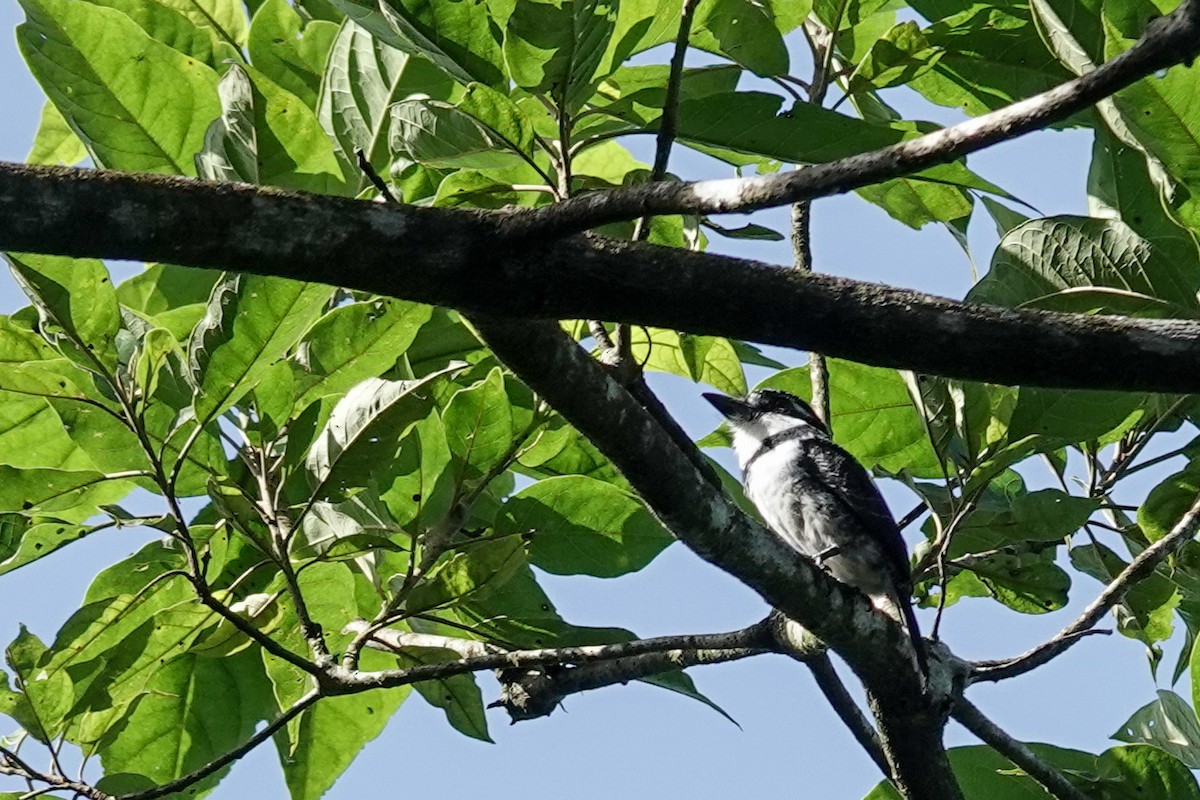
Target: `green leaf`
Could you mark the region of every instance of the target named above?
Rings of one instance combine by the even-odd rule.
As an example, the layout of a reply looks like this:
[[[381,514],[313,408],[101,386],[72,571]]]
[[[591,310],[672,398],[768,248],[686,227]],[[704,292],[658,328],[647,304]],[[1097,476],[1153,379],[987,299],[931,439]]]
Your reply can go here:
[[[352,695],[325,698],[301,714],[298,720],[276,735],[275,741],[291,800],[319,800],[345,770],[366,744],[381,733],[391,717],[409,695],[412,687],[406,686]],[[369,651],[363,653],[363,669],[386,669],[388,659],[382,654]]]
[[[554,574],[585,574],[600,577],[614,577],[642,569],[674,540],[636,497],[610,484],[583,476],[562,476],[541,481],[524,489],[505,503],[502,516],[497,521],[497,532],[502,535],[524,536],[529,542],[530,560],[539,567]]]
[[[633,331],[631,345],[635,360],[649,369],[680,375],[697,382],[702,382],[730,395],[745,395],[746,383],[740,360],[730,340],[719,337],[702,336],[663,329],[636,326]]]
[[[929,2],[917,2],[912,6],[926,18],[940,20],[923,32],[930,45],[944,53],[932,69],[918,74],[909,85],[933,103],[958,108],[970,116],[976,116],[1052,88],[1074,76],[1062,67],[1041,42],[1024,6],[989,3],[974,4],[964,9],[960,3],[951,6],[955,15],[942,19],[928,8]]]
[[[734,718],[718,705],[697,689],[693,680],[685,671],[674,671],[640,679],[644,683],[654,686],[660,687],[700,702],[715,711],[740,729],[741,727]]]
[[[956,186],[914,180],[896,179],[855,190],[860,196],[885,210],[891,217],[913,229],[919,229],[932,222],[953,223],[965,226],[973,209],[972,195],[966,190]]]
[[[241,180],[321,193],[347,194],[343,171],[331,142],[312,111],[297,97],[252,68],[232,64],[219,86],[224,114],[206,132],[204,151],[196,157],[201,176],[216,180]]]
[[[622,66],[631,56],[675,39],[679,30],[680,4],[664,3],[659,0],[622,0],[616,7],[616,17],[612,33],[609,37],[607,47],[600,61],[596,74],[600,76],[608,75]]]
[[[831,420],[835,440],[870,470],[878,468],[894,474],[904,470],[917,477],[936,477],[941,475],[936,454],[931,447],[923,424],[902,377],[894,370],[866,366],[852,362],[829,359]],[[783,371],[763,381],[757,388],[769,387],[782,389],[805,398],[811,397],[811,384],[806,366]]]
[[[111,739],[99,747],[100,759],[107,773],[131,773],[144,776],[160,785],[194,771],[230,751],[254,733],[255,722],[263,718],[261,696],[267,691],[258,653],[245,652],[231,657],[209,658],[188,654],[177,657],[156,670],[146,687],[147,691]],[[197,783],[189,791],[202,791],[215,785],[227,771],[227,767]]]
[[[1030,435],[1045,437],[1060,444],[1064,442],[1079,442],[1108,439],[1132,426],[1140,416],[1145,395],[1137,393],[1078,390],[1056,390],[1021,387],[1009,424],[1009,441],[1019,440]]]
[[[592,135],[649,127],[660,119],[665,101],[670,69],[665,65],[621,66],[598,85],[595,95],[589,99],[589,105],[602,112],[604,116],[592,115],[578,120],[573,134],[577,139]],[[728,65],[685,68],[680,79],[680,97],[692,99],[715,93],[731,93],[736,89],[742,70]]]
[[[1087,796],[1109,800],[1194,800],[1200,796],[1195,779],[1182,764],[1160,750],[1142,745],[1114,747],[1099,756],[1043,744],[1030,744],[1029,748],[1041,759],[1059,770]],[[983,745],[952,748],[948,752],[953,770],[965,797],[992,800],[1041,800],[1047,796],[1043,788],[996,751]],[[866,800],[893,800],[899,797],[888,782],[884,781],[867,796]]]
[[[1150,243],[1153,252],[1161,256],[1166,263],[1174,264],[1183,275],[1194,277],[1200,275],[1195,234],[1180,224],[1168,213],[1164,205],[1161,183],[1149,169],[1145,156],[1137,150],[1124,144],[1104,129],[1097,128],[1088,178],[1089,208],[1093,216],[1117,216],[1140,237]],[[1182,193],[1174,192],[1175,200]]]
[[[184,341],[195,324],[202,318],[213,287],[221,275],[220,271],[188,268],[164,264],[151,264],[142,272],[116,286],[118,301],[124,306],[149,318],[157,325],[170,331],[177,341]]]
[[[518,537],[504,537],[473,544],[469,547],[443,557],[429,576],[413,589],[405,606],[414,611],[426,611],[443,608],[457,607],[467,602],[478,603],[483,601],[493,592],[504,586],[518,570],[527,566],[523,545]]]
[[[1111,748],[1098,758],[1099,787],[1105,798],[1112,797],[1127,800],[1200,800],[1200,788],[1193,773],[1185,765],[1158,748],[1142,745]]]
[[[772,13],[761,4],[747,0],[712,0],[698,4],[689,42],[694,47],[726,57],[763,77],[789,74],[789,59],[787,49]]]
[[[1173,203],[1193,230],[1200,224],[1200,163],[1196,157],[1197,143],[1200,139],[1200,111],[1194,103],[1195,68],[1168,70],[1135,83],[1114,95],[1112,99],[1132,137],[1166,168],[1171,180],[1188,195],[1186,199],[1177,198]],[[1111,58],[1129,48],[1140,35],[1149,18],[1163,13],[1149,3],[1131,3],[1122,8],[1102,6],[1103,26],[1106,40],[1105,57]]]
[[[416,339],[404,354],[412,375],[419,378],[458,362],[475,364],[495,360],[476,335],[462,320],[461,316],[455,311],[438,307],[432,307],[430,321],[421,327]]]
[[[863,59],[872,45],[894,26],[897,8],[902,6],[893,0],[862,0],[852,3],[844,3],[840,0],[813,0],[813,14],[828,27],[837,31],[836,43],[838,52],[849,63],[857,63]]]
[[[1134,585],[1113,610],[1119,633],[1142,642],[1151,648],[1151,658],[1156,661],[1160,656],[1153,649],[1156,644],[1169,638],[1173,631],[1172,625],[1174,613],[1180,598],[1175,586],[1169,579],[1156,572]],[[1126,562],[1110,549],[1096,542],[1086,546],[1073,547],[1070,551],[1071,564],[1077,569],[1107,585],[1127,566]]]
[[[914,22],[908,21],[896,25],[875,42],[850,76],[848,93],[853,94],[907,84],[934,67],[945,52],[930,46],[929,41]]]
[[[41,335],[12,321],[12,317],[0,316],[0,391],[32,397],[55,397],[106,403],[112,402],[98,389],[93,378],[49,345]],[[33,403],[32,407],[41,408],[44,404]]]
[[[69,166],[77,165],[87,157],[86,148],[52,102],[48,101],[44,104],[40,123],[31,150],[26,159],[28,164],[59,164]]]
[[[315,502],[302,521],[303,541],[297,545],[296,555],[303,558],[315,555],[330,559],[351,555],[356,556],[376,548],[399,549],[398,545],[391,542],[390,537],[402,530],[379,500],[367,492],[363,492],[336,505],[323,501]]]
[[[177,10],[193,21],[197,26],[210,28],[227,43],[235,48],[245,44],[248,32],[248,25],[243,5],[237,0],[156,0],[166,6]]]
[[[207,25],[198,25],[183,12],[156,0],[89,0],[97,5],[115,9],[129,17],[153,39],[207,64],[215,70],[220,70],[221,61],[231,55],[227,45],[223,46],[215,30]]]
[[[565,475],[584,475],[616,485],[625,486],[624,480],[603,454],[586,438],[559,416],[555,415],[533,433],[532,443],[522,450],[519,459],[520,464],[531,469],[535,475],[543,477]]]
[[[994,221],[998,234],[1002,238],[1012,230],[1028,221],[1029,217],[1008,207],[988,197],[982,197],[982,203]]]
[[[200,148],[205,127],[219,112],[216,93],[216,74],[204,63],[152,38],[129,17],[118,11],[78,0],[21,0],[28,20],[18,28],[18,40],[24,57],[44,90],[84,143],[97,166],[132,171],[195,175],[192,157]]]
[[[785,113],[780,113],[781,97],[759,92],[714,92],[697,98],[685,97],[678,107],[678,134],[680,141],[738,166],[745,166],[765,158],[791,163],[822,163],[887,146],[937,129],[925,123],[897,122],[878,124],[805,103],[794,103]],[[1003,194],[1003,190],[975,175],[959,161],[927,169],[904,181],[922,183],[931,182]],[[932,209],[945,209],[949,200],[933,199],[922,201]],[[924,188],[913,188],[912,193],[924,196],[934,191]]]
[[[1164,301],[1175,316],[1194,317],[1199,310],[1195,292],[1200,283],[1200,271],[1167,258],[1123,223],[1117,220],[1062,216],[1033,220],[1013,229],[1001,240],[988,273],[967,295],[968,300],[1012,307],[1027,307],[1074,311],[1080,309],[1063,303],[1069,291],[1081,287],[1106,287]]]
[[[486,589],[464,597],[447,613],[479,637],[508,644],[517,647],[535,647],[568,646],[626,641],[634,636],[623,629],[578,627],[564,622],[538,583],[520,548],[509,545],[508,554],[510,563],[501,563],[502,570],[493,567],[492,574],[501,572],[501,579],[486,584]],[[490,559],[497,563],[504,553],[503,544],[512,539],[500,539],[485,546],[497,550]],[[447,631],[452,635],[461,635],[461,628],[455,628],[460,632]]]
[[[132,488],[127,481],[109,481],[103,473],[92,471],[69,471],[54,469],[15,468],[0,463],[0,512],[58,512],[63,515],[78,508],[92,514],[97,505],[119,500]]]
[[[0,713],[12,718],[23,730],[30,732],[36,739],[41,735],[40,726],[35,712],[26,694],[22,691],[15,690],[9,687],[7,675],[0,670]],[[3,800],[18,800],[14,797]]]
[[[255,13],[251,24],[247,46],[252,64],[276,84],[295,95],[309,108],[315,108],[327,56],[339,29],[334,23],[314,19],[306,24],[285,0],[265,0]]]
[[[90,370],[111,374],[117,363],[116,337],[121,325],[120,311],[107,269],[99,260],[8,253],[5,257],[18,282],[38,310],[43,334],[55,342],[67,357]]]
[[[254,115],[254,91],[249,78],[243,69],[235,67],[228,70],[217,85],[222,111],[220,117],[213,122],[206,131],[203,148],[196,156],[196,167],[199,176],[205,180],[254,183],[259,183],[258,146]]]
[[[332,44],[317,103],[318,118],[326,132],[334,138],[344,159],[350,164],[356,150],[361,150],[379,173],[386,173],[388,165],[389,106],[418,92],[433,99],[448,100],[453,82],[427,59],[401,52],[347,18]],[[359,188],[365,186],[365,175],[360,181]]]
[[[1034,614],[1046,613],[1063,608],[1068,603],[1068,590],[1071,582],[1068,574],[1054,562],[1052,550],[1039,553],[1029,552],[997,554],[972,565],[971,570],[999,602],[1021,613]]]
[[[342,167],[336,157],[333,143],[324,131],[314,112],[293,94],[280,87],[253,68],[247,67],[246,71],[253,84],[255,124],[260,181],[265,184],[326,194],[348,194]]]
[[[403,52],[424,57],[459,83],[466,84],[476,80],[499,88],[506,83],[501,46],[494,33],[486,3],[425,3],[418,0],[384,0],[380,3],[363,0],[329,0],[335,6],[381,41]]]
[[[465,736],[487,742],[493,742],[489,734],[482,694],[472,673],[465,673],[441,680],[416,683],[414,687],[430,705],[443,710],[450,725]],[[422,648],[406,648],[403,653],[394,653],[399,666],[403,668],[459,660],[459,654],[448,651]],[[412,622],[427,625],[418,619]]]
[[[1052,543],[1063,541],[1081,527],[1100,506],[1100,501],[1092,498],[1071,496],[1057,489],[1046,489],[1028,492],[1020,475],[1010,471],[991,481],[976,503],[976,510],[963,521],[955,534],[949,554],[952,558],[972,553],[980,553],[1023,542]]]
[[[464,477],[475,480],[490,474],[492,470],[503,466],[515,433],[502,370],[496,368],[489,372],[487,378],[459,391],[451,398],[442,415],[450,448],[463,465],[462,470]]]
[[[1192,506],[1200,495],[1200,462],[1193,460],[1182,470],[1166,478],[1151,490],[1137,512],[1137,520],[1140,528],[1150,542],[1155,542],[1166,536]]]
[[[512,11],[496,20],[504,33],[503,51],[509,75],[516,84],[532,93],[552,96],[555,102],[569,112],[578,109],[591,93],[591,80],[603,58],[614,29],[617,3],[607,0],[524,0],[508,4]]]
[[[17,637],[5,650],[6,663],[20,679],[20,686],[24,691],[24,702],[15,699],[9,701],[27,715],[26,720],[34,724],[28,731],[39,741],[48,744],[53,738],[59,735],[68,719],[72,694],[72,686],[70,677],[62,673],[46,675],[39,667],[46,657],[47,650],[44,644],[22,624]]]
[[[195,416],[203,425],[234,404],[260,380],[267,369],[288,350],[320,315],[333,292],[330,286],[243,274],[227,276],[214,287],[205,317],[192,332],[188,350],[191,378],[196,388]]]
[[[453,461],[444,425],[436,412],[431,412],[427,417],[416,422],[400,442],[399,450],[381,477],[376,478],[376,483],[381,485],[381,498],[394,517],[414,535],[424,530],[442,530],[438,525],[451,510],[460,484],[457,464]]]
[[[0,514],[0,575],[13,571],[53,552],[60,548],[93,532],[94,527],[76,524],[44,516],[33,517],[12,513]]]
[[[303,409],[316,399],[342,394],[363,380],[378,376],[392,367],[399,355],[405,352],[416,338],[421,328],[430,318],[432,310],[429,306],[383,297],[340,306],[321,317],[304,336],[298,348],[296,377],[298,393],[295,407]]]
[[[504,117],[484,122],[469,113],[467,105],[454,106],[441,101],[421,99],[404,100],[391,107],[392,124],[390,146],[394,154],[423,165],[434,167],[503,170],[528,164],[531,129],[516,122],[517,117]],[[482,86],[476,93],[489,92],[491,99],[504,97]],[[487,122],[502,126],[498,130]],[[521,113],[512,107],[513,114]]]
[[[384,471],[391,468],[403,449],[403,441],[412,427],[426,418],[432,405],[431,385],[440,378],[458,371],[462,367],[452,366],[417,381],[391,381],[372,377],[355,386],[335,407],[327,423],[308,453],[306,464],[315,499],[340,498],[375,479],[384,482],[392,477]]]
[[[706,217],[701,223],[703,227],[713,231],[727,238],[766,241],[782,241],[784,236],[771,228],[751,223],[735,228],[727,228],[719,225]]]
[[[1200,729],[1195,710],[1181,697],[1172,691],[1159,689],[1157,693],[1157,699],[1139,709],[1109,737],[1133,744],[1149,744],[1169,753],[1191,769],[1200,768]]]

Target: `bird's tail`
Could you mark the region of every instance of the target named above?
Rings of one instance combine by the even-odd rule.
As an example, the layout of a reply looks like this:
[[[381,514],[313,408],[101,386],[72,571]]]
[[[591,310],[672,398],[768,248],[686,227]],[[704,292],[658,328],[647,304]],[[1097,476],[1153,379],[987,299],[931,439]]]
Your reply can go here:
[[[927,680],[929,676],[926,649],[910,599],[902,596],[897,604],[900,608],[908,631],[918,667],[923,677]]]
[[[900,594],[898,590],[894,590],[886,594],[872,595],[872,599],[877,608],[882,610],[894,619],[903,623],[908,631],[915,658],[916,665],[925,680],[929,677],[926,649],[910,599],[907,593]]]

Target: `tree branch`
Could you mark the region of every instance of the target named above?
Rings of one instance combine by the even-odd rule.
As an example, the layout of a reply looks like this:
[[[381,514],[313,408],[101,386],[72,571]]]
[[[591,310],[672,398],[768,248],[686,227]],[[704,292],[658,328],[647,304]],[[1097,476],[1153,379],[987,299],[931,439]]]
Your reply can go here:
[[[899,623],[874,610],[865,596],[836,581],[740,511],[732,501],[699,473],[677,445],[642,407],[554,323],[510,322],[476,316],[471,320],[491,348],[523,380],[595,444],[625,476],[667,528],[697,554],[741,580],[787,617],[795,620],[834,648],[868,686],[898,788],[911,800],[961,797],[940,739],[945,717],[932,697],[924,693],[923,680],[907,656],[909,643]]]
[[[885,777],[890,777],[890,768],[877,732],[848,691],[838,675],[828,654],[808,659],[807,663],[820,690],[840,718]]]
[[[111,800],[110,796],[85,783],[69,780],[59,774],[47,774],[35,769],[17,755],[14,751],[0,746],[0,774],[17,776],[30,782],[45,783],[45,787],[26,794],[25,796],[36,796],[51,791],[63,790],[73,792],[73,796],[88,798],[92,800]]]
[[[960,698],[952,712],[953,717],[982,741],[1010,760],[1058,800],[1089,800],[1088,796],[1069,782],[1063,774],[1035,754],[1023,743],[1013,738],[980,712],[978,708],[964,698]]]
[[[1152,20],[1136,45],[1097,69],[1047,91],[976,118],[889,147],[801,170],[751,178],[703,181],[689,184],[654,184],[583,195],[558,205],[520,212],[511,219],[511,226],[529,235],[564,234],[649,214],[746,212],[844,192],[945,163],[1003,141],[1046,127],[1090,106],[1154,72],[1180,64],[1189,64],[1200,52],[1200,0],[1188,0],[1169,15]]]
[[[404,669],[363,672],[339,668],[329,671],[334,693],[350,693],[372,688],[387,688],[485,670],[526,670],[549,666],[592,665],[602,662],[625,661],[629,667],[657,663],[663,665],[655,671],[616,677],[621,670],[599,670],[581,675],[612,675],[613,679],[596,685],[619,682],[695,664],[746,657],[772,651],[774,642],[767,621],[763,621],[747,628],[726,633],[658,637],[604,645],[522,650],[507,650],[451,637],[419,635],[385,628],[372,633],[370,640],[382,645],[384,649],[401,650],[407,647],[438,647],[456,652],[463,656],[460,660],[418,666]],[[346,631],[359,632],[368,624],[363,620],[355,620],[347,625]],[[646,656],[661,657],[638,662],[630,660]],[[584,685],[575,692],[596,686]]]
[[[1007,660],[975,662],[972,666],[971,682],[997,681],[1018,676],[1043,665],[1061,654],[1086,635],[1123,597],[1132,586],[1152,573],[1160,562],[1193,537],[1200,525],[1200,495],[1191,507],[1180,519],[1168,534],[1145,549],[1131,562],[1077,618],[1051,639],[1023,654]]]
[[[501,697],[488,707],[503,707],[513,723],[547,716],[553,712],[568,695],[651,677],[693,666],[722,663],[763,654],[771,651],[759,648],[724,648],[720,649],[678,649],[620,658],[577,666],[506,670],[501,670],[499,676],[502,686]]]
[[[599,238],[578,237],[546,243],[506,241],[493,214],[452,209],[401,207],[234,184],[211,184],[179,178],[0,163],[0,248],[15,251],[153,261],[317,281],[472,312],[518,317],[623,321],[798,348],[865,363],[993,383],[1200,393],[1200,371],[1177,369],[1179,361],[1200,359],[1200,323],[1187,320],[1155,320],[1014,310],[971,304],[825,275],[805,275],[756,262]]]

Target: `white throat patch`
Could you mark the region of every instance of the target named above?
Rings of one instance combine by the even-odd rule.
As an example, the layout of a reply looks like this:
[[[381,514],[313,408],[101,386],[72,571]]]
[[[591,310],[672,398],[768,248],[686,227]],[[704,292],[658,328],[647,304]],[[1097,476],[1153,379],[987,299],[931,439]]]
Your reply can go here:
[[[760,450],[766,438],[797,429],[797,438],[817,438],[825,436],[823,432],[808,423],[791,416],[778,413],[767,413],[755,419],[733,425],[733,446],[738,457],[739,467],[744,470],[748,462]]]

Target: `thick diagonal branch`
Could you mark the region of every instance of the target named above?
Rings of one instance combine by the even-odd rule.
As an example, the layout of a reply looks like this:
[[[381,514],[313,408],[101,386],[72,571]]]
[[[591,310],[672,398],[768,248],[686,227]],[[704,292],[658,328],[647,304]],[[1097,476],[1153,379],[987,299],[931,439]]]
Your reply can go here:
[[[1087,634],[1124,596],[1136,583],[1149,576],[1164,559],[1193,537],[1200,526],[1200,495],[1191,507],[1180,519],[1168,534],[1145,549],[1124,569],[1078,617],[1050,640],[1016,657],[1000,661],[978,662],[973,665],[971,682],[997,681],[1021,675],[1043,665],[1064,652]]]
[[[472,321],[496,354],[523,380],[593,442],[616,465],[663,523],[694,552],[738,578],[789,618],[794,619],[837,651],[863,680],[872,696],[896,783],[909,800],[961,797],[941,742],[944,718],[924,692],[922,680],[907,656],[908,640],[898,623],[873,610],[866,598],[828,576],[738,509],[730,499],[701,475],[672,439],[642,407],[554,323],[509,322],[475,316]]]
[[[844,192],[937,165],[1060,121],[1154,72],[1190,62],[1200,53],[1200,0],[1187,0],[1171,14],[1151,21],[1141,39],[1132,48],[1097,69],[1050,90],[973,119],[900,144],[797,171],[752,178],[704,181],[690,184],[652,184],[618,190],[581,195],[565,203],[524,212],[512,220],[512,225],[531,235],[562,234],[650,214],[745,212]]]

